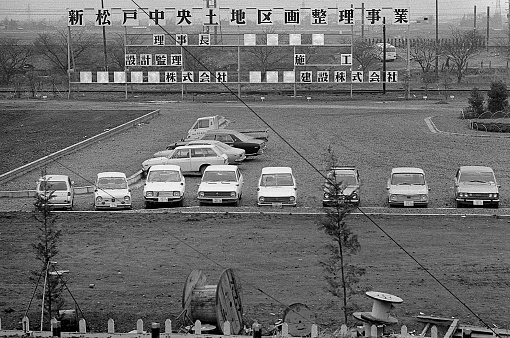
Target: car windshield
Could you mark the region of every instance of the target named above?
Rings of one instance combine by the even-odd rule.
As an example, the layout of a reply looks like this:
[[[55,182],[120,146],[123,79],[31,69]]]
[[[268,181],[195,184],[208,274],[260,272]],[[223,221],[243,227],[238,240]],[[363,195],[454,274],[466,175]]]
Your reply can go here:
[[[42,191],[67,191],[67,185],[65,181],[49,181],[45,180],[47,181],[41,181],[40,183],[39,190]]]
[[[331,182],[336,183],[340,183],[344,185],[357,185],[356,177],[355,176],[351,174],[341,173],[338,173],[334,174],[328,174],[328,178]]]
[[[394,173],[392,176],[391,180],[391,184],[394,185],[424,185],[425,183],[425,178],[423,174],[417,173]]]
[[[179,172],[175,170],[153,170],[155,171],[150,171],[147,178],[147,182],[180,182],[181,180]]]
[[[101,177],[103,178],[99,178],[97,184],[97,188],[102,189],[127,189],[127,182],[124,178],[120,177]]]
[[[495,182],[495,178],[493,173],[491,172],[464,172],[463,174],[462,172],[459,181],[462,182],[470,182],[489,183],[493,183]]]
[[[207,182],[235,182],[237,181],[235,172],[233,171],[206,171],[203,176],[202,181]]]
[[[262,177],[261,182],[261,186],[267,187],[272,186],[293,186],[294,184],[292,176],[292,174],[288,173],[279,173],[275,174],[264,174]]]

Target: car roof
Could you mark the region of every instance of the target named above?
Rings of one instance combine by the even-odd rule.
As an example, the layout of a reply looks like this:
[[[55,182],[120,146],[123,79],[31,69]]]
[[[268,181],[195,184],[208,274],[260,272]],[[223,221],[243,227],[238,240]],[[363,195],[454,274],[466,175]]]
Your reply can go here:
[[[485,166],[460,166],[460,171],[488,171],[493,172],[493,170],[491,167]]]
[[[216,146],[212,144],[207,144],[195,145],[189,144],[187,145],[179,146],[174,149],[174,150],[185,149],[189,149],[206,148],[213,148]]]
[[[419,173],[424,174],[424,170],[420,168],[412,167],[395,167],[397,168],[392,168],[391,172],[392,174],[397,173]]]
[[[228,129],[224,129],[222,128],[220,129],[211,129],[206,132],[206,134],[238,134],[241,132],[234,130]]]
[[[205,171],[219,170],[224,171],[234,171],[238,169],[239,168],[235,165],[210,165],[206,167]]]
[[[354,167],[333,167],[329,170],[332,171],[338,171],[336,172],[341,171],[355,172],[358,170]]]
[[[64,180],[64,181],[69,179],[70,178],[66,175],[56,175],[48,174],[39,178],[40,181],[59,181]]]
[[[292,169],[289,167],[266,167],[262,168],[262,174],[277,173],[291,173],[292,175]]]
[[[221,143],[220,141],[214,140],[205,140],[199,139],[197,140],[193,140],[188,142],[187,145],[215,145]]]
[[[126,178],[126,177],[125,173],[119,172],[101,172],[97,174],[98,179],[99,178],[104,177],[122,177]]]
[[[180,166],[176,165],[166,164],[161,164],[157,165],[154,165],[150,167],[149,171],[164,170],[170,170],[181,171]]]

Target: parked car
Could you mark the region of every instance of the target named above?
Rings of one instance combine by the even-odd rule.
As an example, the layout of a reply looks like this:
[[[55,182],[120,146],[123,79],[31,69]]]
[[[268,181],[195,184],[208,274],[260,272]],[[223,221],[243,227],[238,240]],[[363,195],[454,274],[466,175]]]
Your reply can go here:
[[[360,179],[358,170],[354,167],[332,167],[327,174],[327,179],[323,187],[324,192],[323,197],[323,206],[335,206],[339,203],[347,203],[357,205],[360,203]]]
[[[125,174],[121,172],[103,172],[97,174],[97,177],[94,188],[94,206],[95,210],[108,209],[131,209],[132,207],[131,191],[128,184],[127,179]]]
[[[149,169],[144,186],[143,194],[145,201],[145,207],[148,208],[155,205],[170,204],[177,204],[179,207],[183,205],[185,189],[185,179],[179,166],[175,165],[154,165]]]
[[[225,128],[232,122],[223,116],[217,115],[212,116],[208,116],[199,118],[196,121],[188,131],[185,141],[197,139],[201,138],[208,130],[221,129]],[[262,140],[267,142],[268,138],[268,128],[250,128],[237,131],[247,136]]]
[[[289,167],[264,167],[261,172],[261,177],[260,175],[257,191],[257,200],[258,206],[270,205],[271,206],[296,206],[297,200],[297,190],[296,181],[291,168]]]
[[[211,165],[206,168],[203,174],[198,190],[198,199],[201,204],[209,203],[214,204],[219,204],[232,203],[239,206],[242,195],[242,190],[244,183],[244,178],[238,167],[234,165]]]
[[[485,166],[461,166],[457,171],[454,180],[454,191],[457,207],[468,206],[488,206],[498,208],[499,206],[499,186],[497,183],[493,169]]]
[[[191,141],[183,141],[175,142],[167,146],[166,150],[155,153],[154,157],[168,156],[172,154],[174,149],[179,146],[190,145],[203,145],[208,144],[215,145],[224,153],[228,156],[228,160],[229,164],[234,164],[237,162],[242,162],[246,157],[246,153],[244,149],[235,148],[222,142],[214,140],[195,140]]]
[[[424,171],[421,168],[405,167],[392,168],[387,184],[388,202],[390,206],[400,206],[409,207],[420,206],[427,207],[429,202],[429,188],[426,180]]]
[[[210,165],[224,164],[228,164],[228,156],[221,151],[216,145],[188,145],[175,148],[172,154],[167,157],[157,157],[146,160],[142,164],[142,170],[145,175],[147,174],[149,170],[153,165],[166,164],[179,165],[183,174],[202,174],[206,167]]]
[[[236,148],[244,149],[246,153],[246,156],[254,156],[259,155],[263,153],[266,146],[266,142],[262,140],[253,138],[245,135],[237,131],[226,129],[214,129],[212,130],[208,130],[201,139],[204,140],[217,140]]]
[[[74,203],[74,182],[66,175],[44,175],[37,181],[36,192],[37,196],[41,198],[42,204],[54,209],[61,209],[72,210]]]

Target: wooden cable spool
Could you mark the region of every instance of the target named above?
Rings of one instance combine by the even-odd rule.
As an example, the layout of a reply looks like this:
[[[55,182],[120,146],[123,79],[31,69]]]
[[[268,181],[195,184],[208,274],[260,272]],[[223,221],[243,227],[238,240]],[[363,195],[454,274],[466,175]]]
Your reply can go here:
[[[315,322],[315,314],[305,305],[301,303],[293,303],[286,308],[283,315],[283,322],[288,324],[288,333],[292,336],[296,337],[300,337],[307,336],[311,334],[311,327]]]
[[[193,321],[200,320],[201,323],[214,325],[223,333],[223,326],[226,321],[230,322],[232,334],[240,334],[242,327],[242,313],[243,313],[239,287],[232,269],[225,269],[220,276],[219,281],[217,285],[206,285],[207,277],[199,270],[193,270],[187,277],[183,291],[182,304],[183,310]]]

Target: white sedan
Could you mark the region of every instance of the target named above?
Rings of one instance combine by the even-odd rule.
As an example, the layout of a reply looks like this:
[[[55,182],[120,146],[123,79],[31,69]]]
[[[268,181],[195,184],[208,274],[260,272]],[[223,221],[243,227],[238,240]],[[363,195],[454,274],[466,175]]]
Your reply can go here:
[[[297,188],[296,181],[291,168],[289,167],[266,167],[262,169],[257,190],[257,200],[258,206],[262,206],[266,205],[273,206],[297,206]]]
[[[239,206],[242,195],[242,190],[244,183],[244,179],[238,167],[234,165],[213,165],[206,168],[202,177],[198,190],[198,199],[200,203],[220,204],[231,203]]]
[[[198,174],[202,175],[204,170],[210,165],[228,164],[228,156],[222,152],[217,146],[211,145],[190,145],[186,146],[177,147],[168,157],[157,157],[146,160],[142,164],[142,172],[146,175],[151,167],[155,165],[166,164],[178,165],[183,173],[184,174]]]
[[[166,204],[177,204],[179,207],[183,205],[185,189],[185,179],[179,166],[173,165],[155,165],[150,168],[148,173],[144,187],[143,193],[146,208],[150,208],[152,206]]]

